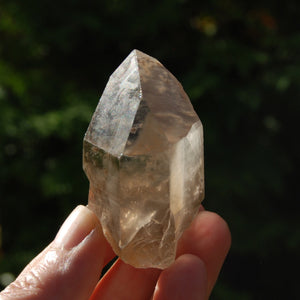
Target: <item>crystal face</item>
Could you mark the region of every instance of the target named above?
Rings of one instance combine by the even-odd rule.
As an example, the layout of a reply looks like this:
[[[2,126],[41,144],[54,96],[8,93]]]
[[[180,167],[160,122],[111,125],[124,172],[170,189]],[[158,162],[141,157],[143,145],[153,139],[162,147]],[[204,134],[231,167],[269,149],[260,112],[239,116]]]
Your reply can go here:
[[[204,197],[203,131],[201,123],[180,83],[159,61],[135,49],[112,74],[102,95],[84,138],[83,155],[83,168],[90,182],[89,206],[97,215],[101,222],[104,234],[115,252],[125,262],[139,268],[155,267],[163,269],[169,266],[175,259],[177,242],[183,232],[187,228],[198,211],[200,204]]]

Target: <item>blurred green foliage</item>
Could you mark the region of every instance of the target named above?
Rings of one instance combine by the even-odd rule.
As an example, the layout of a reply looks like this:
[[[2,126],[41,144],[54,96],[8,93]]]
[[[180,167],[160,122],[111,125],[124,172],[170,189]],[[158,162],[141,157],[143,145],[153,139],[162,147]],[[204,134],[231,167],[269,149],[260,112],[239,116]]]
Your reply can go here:
[[[134,47],[159,59],[182,83],[203,123],[205,132],[206,191],[205,207],[219,213],[227,220],[232,231],[233,241],[232,248],[211,299],[295,299],[298,281],[291,275],[299,270],[299,256],[300,244],[298,171],[299,165],[298,121],[300,113],[300,21],[299,16],[300,2],[293,0],[287,2],[264,0],[257,1],[219,0],[203,1],[181,0],[123,0],[84,1],[80,0],[43,1],[31,0],[24,1],[2,0],[0,5],[0,226],[2,230],[0,256],[0,273],[10,272],[16,275],[54,236],[59,226],[75,205],[87,202],[88,182],[81,168],[82,139],[96,105],[109,76]]]

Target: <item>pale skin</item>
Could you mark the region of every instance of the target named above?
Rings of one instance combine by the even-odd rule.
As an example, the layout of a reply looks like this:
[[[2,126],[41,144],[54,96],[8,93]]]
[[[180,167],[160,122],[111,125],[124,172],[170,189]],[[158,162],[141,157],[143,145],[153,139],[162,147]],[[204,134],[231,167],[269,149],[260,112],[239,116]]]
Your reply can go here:
[[[151,300],[177,300],[181,299],[198,300],[208,299],[214,286],[231,243],[231,236],[226,222],[217,214],[200,209],[199,213],[189,228],[185,231],[178,244],[177,259],[170,267],[164,270],[152,269],[137,269],[125,263],[119,259],[110,269],[103,278],[99,281],[101,270],[115,255],[103,235],[100,223],[94,213],[84,206],[78,206],[67,219],[59,231],[54,241],[35,258],[23,271],[16,280],[0,293],[1,300],[84,300]]]

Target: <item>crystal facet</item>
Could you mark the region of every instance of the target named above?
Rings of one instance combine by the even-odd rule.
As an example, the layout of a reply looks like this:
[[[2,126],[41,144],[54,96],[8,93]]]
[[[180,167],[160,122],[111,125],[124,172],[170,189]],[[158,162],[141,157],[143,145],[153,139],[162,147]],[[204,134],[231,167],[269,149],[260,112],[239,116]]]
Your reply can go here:
[[[201,123],[180,83],[176,79],[162,64],[155,59],[135,49],[129,55],[111,76],[100,100],[84,138],[83,157],[83,166],[90,183],[89,207],[96,213],[101,222],[104,234],[115,252],[125,262],[140,268],[154,267],[163,269],[169,266],[175,259],[177,241],[196,215],[204,194],[203,132]]]

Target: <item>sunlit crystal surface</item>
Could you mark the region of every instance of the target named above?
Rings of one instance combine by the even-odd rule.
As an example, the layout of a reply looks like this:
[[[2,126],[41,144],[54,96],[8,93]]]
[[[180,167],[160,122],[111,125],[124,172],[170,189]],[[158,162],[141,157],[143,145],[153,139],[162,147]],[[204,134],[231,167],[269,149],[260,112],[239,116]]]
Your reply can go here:
[[[106,237],[115,252],[123,261],[139,268],[155,267],[163,269],[169,266],[175,259],[177,241],[196,215],[204,195],[203,133],[202,125],[181,85],[171,73],[157,60],[135,49],[130,54],[111,76],[96,109],[84,138],[83,157],[83,166],[90,183],[89,207],[96,213],[100,220]]]

